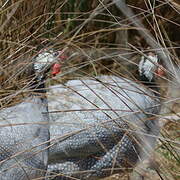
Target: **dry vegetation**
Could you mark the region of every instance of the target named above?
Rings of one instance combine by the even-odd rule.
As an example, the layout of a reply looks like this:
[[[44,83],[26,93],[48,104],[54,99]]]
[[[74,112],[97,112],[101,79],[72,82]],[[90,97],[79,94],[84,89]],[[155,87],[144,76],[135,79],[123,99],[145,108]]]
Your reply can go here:
[[[33,57],[37,54],[39,50],[46,47],[50,48],[59,49],[67,48],[66,52],[68,55],[75,54],[64,63],[61,81],[84,76],[94,76],[102,74],[111,74],[133,78],[136,78],[137,68],[136,64],[139,56],[139,50],[146,52],[149,46],[137,32],[137,30],[128,19],[124,17],[110,0],[93,0],[91,1],[85,0],[28,0],[1,0],[0,5],[1,10],[0,13],[0,76],[0,107],[4,108],[19,102],[24,94],[21,90],[26,88],[29,80],[29,72]],[[180,49],[180,4],[178,0],[159,0],[153,1],[147,0],[137,0],[139,1],[127,0],[129,5],[150,31],[159,43],[164,47],[169,49],[172,58],[175,63],[179,63]],[[146,179],[176,179],[180,178],[180,160],[179,155],[180,151],[179,140],[179,121],[169,121],[162,129],[161,137],[155,153],[155,160],[157,164],[156,172],[149,172]],[[178,99],[179,94],[173,102],[173,109],[167,112],[174,115],[180,111]],[[166,101],[168,84],[166,78],[162,83],[163,100]],[[128,62],[126,58],[131,59]]]

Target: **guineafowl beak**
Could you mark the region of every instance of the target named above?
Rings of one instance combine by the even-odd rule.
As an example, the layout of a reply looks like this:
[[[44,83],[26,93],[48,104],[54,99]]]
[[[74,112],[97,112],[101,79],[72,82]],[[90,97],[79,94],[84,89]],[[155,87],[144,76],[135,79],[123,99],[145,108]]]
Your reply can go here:
[[[64,52],[62,51],[57,51],[57,55],[56,56],[58,60],[54,65],[53,63],[52,70],[51,74],[54,76],[55,76],[61,72],[62,63],[68,58]]]
[[[54,76],[55,76],[61,72],[61,65],[62,64],[56,63],[52,66],[52,72],[50,73]]]

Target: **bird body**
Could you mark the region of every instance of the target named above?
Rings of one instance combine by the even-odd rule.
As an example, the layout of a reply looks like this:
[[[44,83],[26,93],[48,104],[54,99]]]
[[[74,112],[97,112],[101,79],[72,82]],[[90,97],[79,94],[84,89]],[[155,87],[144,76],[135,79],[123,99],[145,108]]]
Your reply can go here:
[[[50,87],[50,90],[48,94],[48,103],[50,115],[50,130],[51,144],[49,160],[49,171],[53,170],[61,173],[65,175],[70,176],[87,179],[91,177],[103,177],[116,172],[116,170],[108,171],[103,171],[103,169],[112,169],[113,165],[119,172],[122,167],[132,167],[138,162],[141,157],[139,147],[146,144],[146,155],[154,144],[159,131],[158,126],[158,121],[152,121],[151,117],[158,113],[160,109],[160,101],[153,92],[144,86],[125,78],[113,76],[100,76],[95,79],[85,79],[68,81],[65,85],[58,85]],[[85,171],[89,173],[81,173],[77,174],[77,171]],[[139,141],[139,145],[134,142]]]
[[[46,72],[56,60],[56,57],[46,52],[35,58],[33,64],[33,68],[31,72],[32,80],[31,80],[27,89],[24,89],[25,92],[31,92],[26,98],[22,99],[20,103],[10,107],[1,109],[0,112],[0,180],[23,180],[44,177],[46,172],[48,160],[48,148],[50,136],[49,133],[49,121],[47,101],[45,93],[46,93],[44,82],[46,77]],[[46,58],[42,62],[42,56]],[[16,97],[16,94],[13,95]]]
[[[43,170],[47,168],[48,152],[48,142],[49,138],[48,121],[48,117],[43,115],[42,112],[47,112],[47,105],[42,102],[40,98],[35,97],[31,97],[27,98],[21,103],[15,106],[4,109],[0,111],[0,144],[1,144],[0,153],[1,162],[0,167],[0,179],[5,180],[11,179],[15,180],[37,178],[35,177],[40,177],[44,174]]]

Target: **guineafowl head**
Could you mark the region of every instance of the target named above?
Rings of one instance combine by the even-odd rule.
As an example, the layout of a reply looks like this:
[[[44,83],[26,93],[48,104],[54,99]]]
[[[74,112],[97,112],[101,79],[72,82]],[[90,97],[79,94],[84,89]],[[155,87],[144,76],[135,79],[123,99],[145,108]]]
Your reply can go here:
[[[151,82],[155,81],[155,75],[163,76],[161,75],[163,75],[163,71],[162,66],[161,66],[158,58],[157,55],[153,54],[154,53],[150,53],[146,56],[142,56],[141,59],[140,63],[139,64],[139,72],[141,79],[141,80]]]
[[[47,72],[51,70],[52,75],[54,76],[61,72],[61,65],[62,61],[67,57],[64,56],[62,51],[58,51],[54,52],[53,50],[47,50],[45,49],[37,55],[34,61],[34,63],[33,67],[36,75],[37,75],[38,79],[43,79]]]
[[[62,51],[58,51],[48,50],[46,49],[42,51],[33,59],[33,70],[32,75],[35,76],[34,79],[33,83],[31,84],[31,88],[32,88],[34,92],[43,93],[45,93],[46,92],[45,87],[45,81],[47,77],[48,72],[51,71],[51,73],[54,77],[55,76],[61,72],[61,64],[64,59],[65,58],[62,58],[63,55]]]

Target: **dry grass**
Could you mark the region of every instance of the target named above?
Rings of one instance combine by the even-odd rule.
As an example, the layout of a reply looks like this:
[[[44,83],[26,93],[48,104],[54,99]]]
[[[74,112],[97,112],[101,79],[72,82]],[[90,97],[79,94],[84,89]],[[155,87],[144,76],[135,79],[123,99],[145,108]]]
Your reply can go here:
[[[26,88],[30,78],[29,75],[33,57],[37,54],[39,50],[45,47],[57,49],[62,49],[68,46],[67,54],[71,56],[75,51],[76,55],[65,62],[63,68],[62,75],[58,81],[64,82],[70,79],[86,76],[94,76],[104,74],[111,74],[119,76],[130,77],[135,79],[137,75],[137,60],[140,54],[134,47],[145,52],[149,46],[141,36],[137,34],[137,29],[128,20],[124,18],[116,7],[109,1],[93,0],[90,4],[90,1],[82,0],[75,1],[71,0],[60,1],[54,0],[16,0],[10,1],[2,0],[0,3],[1,8],[0,17],[0,88],[0,105],[2,109],[20,102],[25,95],[19,91]],[[135,3],[135,1],[129,0],[128,2],[137,14],[138,18],[140,18],[153,35],[158,42],[162,44],[165,48],[169,49],[170,55],[174,62],[179,63],[180,49],[180,38],[179,34],[180,18],[180,9],[179,2],[174,0],[169,1],[163,0],[154,1],[151,5],[150,0],[146,1],[139,0]],[[158,170],[162,177],[161,178],[155,173],[158,179],[167,179],[171,180],[180,178],[180,161],[179,154],[180,150],[179,141],[179,121],[168,123],[162,130],[162,138],[156,149],[156,160],[159,165]],[[169,80],[165,79],[161,84],[162,91],[164,91],[163,98],[166,102],[168,83]],[[170,113],[174,113],[180,111],[178,98],[174,103]],[[118,175],[109,179],[116,179],[120,178]],[[121,36],[126,33],[128,29],[128,35],[124,37]],[[131,46],[123,44],[127,41]],[[127,62],[126,57],[132,60]],[[116,55],[121,52],[121,57]],[[58,83],[55,81],[49,84]],[[127,179],[126,176],[120,179]]]

